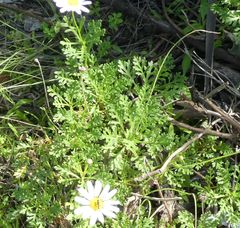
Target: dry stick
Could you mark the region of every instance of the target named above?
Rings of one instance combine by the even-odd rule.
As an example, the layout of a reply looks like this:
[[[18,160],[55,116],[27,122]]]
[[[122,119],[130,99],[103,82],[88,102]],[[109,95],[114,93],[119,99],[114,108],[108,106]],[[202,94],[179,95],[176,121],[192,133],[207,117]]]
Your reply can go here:
[[[147,178],[155,175],[164,173],[168,166],[174,158],[182,152],[186,151],[191,144],[202,137],[205,133],[206,132],[202,132],[202,133],[195,135],[192,139],[187,142],[182,146],[179,148],[173,153],[169,156],[161,168],[145,174],[141,176],[134,179],[134,181],[138,182],[141,181],[145,180]]]
[[[138,193],[130,193],[133,195],[144,199],[148,199],[154,201],[173,201],[182,200],[182,197],[165,198],[161,198],[155,197],[145,196]]]
[[[240,123],[235,119],[228,115],[230,114],[227,113],[216,105],[211,101],[209,99],[205,99],[205,101],[212,109],[220,114],[222,119],[226,120],[228,122],[233,126],[240,132]]]
[[[166,201],[163,201],[163,203],[166,209],[168,214],[170,224],[172,221],[172,215],[170,210]],[[155,180],[155,184],[157,185],[158,191],[159,194],[161,198],[165,198],[164,197],[162,193],[161,188],[157,180]]]
[[[206,97],[203,97],[200,92],[196,91],[195,91],[197,94],[198,95],[198,99],[200,99],[201,103],[202,103],[208,106],[220,114],[220,118],[226,121],[238,130],[239,133],[240,131],[240,122],[234,118],[232,117],[226,112],[218,106],[216,105]]]
[[[162,202],[165,208],[165,209],[167,212],[170,224],[172,221],[172,215],[170,210],[166,201],[164,201]],[[164,198],[164,196],[163,196],[159,182],[155,179],[154,180],[155,185],[157,185],[157,190],[159,194],[160,198]],[[152,214],[156,213],[156,211],[158,211],[161,206],[160,207]],[[147,164],[147,161],[146,162]]]
[[[206,35],[205,52],[205,60],[207,65],[210,69],[210,74],[213,76],[214,49],[214,46],[215,34],[211,33],[207,33]],[[207,14],[206,30],[215,32],[216,28],[216,16],[212,11],[210,7],[215,0],[208,0],[208,6],[209,8]],[[204,88],[204,94],[206,95],[212,88],[212,79],[210,79],[206,73],[207,69],[205,69]]]
[[[172,124],[177,126],[180,127],[196,132],[200,133],[204,133],[206,135],[210,135],[217,136],[223,138],[229,139],[231,140],[235,138],[236,136],[232,134],[219,132],[213,130],[200,128],[193,127],[187,124],[180,122],[179,122],[172,118],[169,118],[169,119]]]
[[[204,107],[204,108],[198,105],[192,101],[190,100],[182,100],[174,102],[179,106],[180,106],[186,109],[190,109],[191,112],[191,110],[198,113],[199,113],[204,116],[207,115],[211,115],[216,117],[220,117],[222,116],[218,113],[211,110],[209,110]]]
[[[196,197],[194,193],[191,194],[194,200],[194,206],[195,214],[194,212],[195,216],[195,220],[194,218],[195,224],[195,226],[193,227],[197,228],[197,217],[198,219],[197,212],[197,202]]]
[[[214,74],[218,76],[213,78],[211,74],[209,73],[210,69],[205,63],[201,58],[202,57],[198,56],[196,52],[195,53],[194,51],[192,56],[189,55],[192,61],[197,67],[203,71],[206,67],[209,70],[205,72],[209,78],[216,80],[215,81],[220,85],[214,89],[205,96],[206,98],[210,98],[211,97],[215,94],[219,92],[224,89],[227,89],[227,91],[235,96],[240,97],[240,92],[236,89],[232,87],[227,83],[223,81],[219,75],[220,75],[224,78],[227,79],[228,77],[222,73],[221,73],[216,70],[214,70]],[[185,48],[186,50],[188,49],[186,48]],[[199,75],[201,75],[200,73]],[[239,68],[240,70],[240,67]]]
[[[18,124],[22,124],[28,126],[37,128],[42,129],[47,129],[47,127],[43,127],[39,125],[36,125],[26,122],[15,119],[9,118],[10,117],[1,116],[0,114],[0,119],[6,120],[18,123]]]
[[[168,214],[169,222],[172,222],[172,216],[169,208],[167,202],[163,201],[163,204]],[[158,181],[156,180],[154,180],[154,182],[157,186],[157,189],[160,197],[163,198],[164,198],[163,194],[162,193],[161,188]],[[146,162],[147,164],[147,161]]]

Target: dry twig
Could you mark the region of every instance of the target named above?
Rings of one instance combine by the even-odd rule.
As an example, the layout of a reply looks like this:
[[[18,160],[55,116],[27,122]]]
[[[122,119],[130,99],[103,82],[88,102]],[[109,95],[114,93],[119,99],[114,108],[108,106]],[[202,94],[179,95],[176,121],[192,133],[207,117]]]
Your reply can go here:
[[[217,112],[221,115],[220,118],[228,122],[229,123],[238,130],[239,133],[240,131],[240,125],[239,121],[238,121],[232,117],[227,113],[208,99],[205,99],[205,101],[213,110]]]
[[[237,136],[232,134],[219,132],[213,130],[200,128],[193,127],[187,124],[183,123],[177,121],[172,118],[169,118],[169,119],[173,125],[175,125],[179,127],[180,127],[196,132],[200,133],[204,133],[206,135],[211,135],[219,137],[224,138],[231,140],[234,140]]]
[[[183,152],[186,151],[191,144],[202,137],[204,134],[204,132],[201,133],[196,135],[193,138],[187,142],[182,146],[179,148],[173,153],[169,156],[161,168],[145,174],[141,176],[134,179],[134,181],[138,182],[141,181],[145,180],[146,178],[151,177],[155,175],[164,173],[173,159],[178,155]]]

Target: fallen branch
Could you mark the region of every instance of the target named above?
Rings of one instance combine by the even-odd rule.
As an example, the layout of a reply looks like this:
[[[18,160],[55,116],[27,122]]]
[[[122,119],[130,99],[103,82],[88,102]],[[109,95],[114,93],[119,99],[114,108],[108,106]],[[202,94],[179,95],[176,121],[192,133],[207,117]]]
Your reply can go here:
[[[203,97],[202,95],[199,91],[195,90],[193,90],[194,96],[198,101],[199,102],[205,106],[205,107],[210,108],[215,111],[215,112],[219,114],[219,118],[227,122],[231,125],[237,130],[239,136],[240,130],[240,122],[231,116],[225,111],[221,108],[215,104],[209,99],[207,97],[209,96]],[[238,136],[234,137],[237,138],[237,137]]]
[[[172,118],[169,119],[172,124],[176,126],[180,127],[196,132],[200,133],[204,133],[206,135],[211,135],[216,136],[221,138],[225,138],[230,140],[234,140],[237,136],[232,134],[219,132],[209,129],[199,128],[193,127],[187,124],[180,122],[179,122]]]
[[[221,116],[220,118],[224,119],[226,121],[230,124],[237,129],[238,132],[240,132],[240,125],[239,121],[238,121],[230,116],[230,115],[216,105],[211,101],[209,99],[205,99],[206,103],[215,111],[218,112]]]
[[[145,174],[141,176],[134,179],[134,181],[139,182],[144,180],[149,177],[151,177],[155,175],[164,173],[168,167],[169,165],[176,156],[183,152],[187,150],[191,144],[202,137],[205,133],[206,132],[202,132],[202,133],[195,135],[192,139],[187,142],[182,146],[179,148],[173,153],[169,156],[161,168]]]
[[[154,197],[144,196],[138,193],[132,193],[133,196],[136,196],[140,198],[148,199],[154,201],[173,201],[182,200],[182,198],[180,197],[166,198],[162,198]]]
[[[177,109],[176,108],[175,114],[179,115],[179,114],[183,116],[185,119],[189,117],[190,119],[194,119],[190,117],[198,117],[198,119],[203,118],[210,115],[213,116],[218,117],[218,118],[222,116],[218,113],[211,110],[209,110],[204,107],[199,106],[199,104],[197,104],[190,100],[180,100],[175,102],[176,105],[181,107],[184,108],[179,110]]]

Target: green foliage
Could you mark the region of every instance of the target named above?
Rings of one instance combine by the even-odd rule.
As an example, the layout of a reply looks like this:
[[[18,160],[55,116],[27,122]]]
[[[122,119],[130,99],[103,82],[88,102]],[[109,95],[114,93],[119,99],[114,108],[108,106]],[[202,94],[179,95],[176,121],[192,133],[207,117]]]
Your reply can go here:
[[[160,78],[155,95],[151,96],[154,78],[161,63],[148,62],[145,58],[136,56],[129,60],[122,60],[101,64],[95,44],[102,44],[101,38],[104,34],[100,21],[90,21],[84,34],[82,30],[84,21],[70,21],[66,17],[63,26],[70,35],[61,42],[66,60],[65,67],[56,72],[57,85],[49,86],[49,94],[54,98],[53,103],[55,107],[54,121],[57,131],[49,145],[34,145],[34,140],[30,138],[25,143],[20,143],[15,151],[16,155],[22,154],[21,158],[12,163],[15,179],[19,186],[12,192],[11,197],[17,202],[14,210],[10,210],[7,216],[10,222],[18,220],[24,215],[28,224],[41,227],[45,224],[54,222],[54,218],[58,217],[62,212],[64,203],[69,210],[74,207],[71,190],[60,196],[64,189],[73,189],[79,184],[83,183],[88,179],[99,179],[119,189],[118,199],[124,201],[131,190],[131,180],[142,173],[154,169],[161,159],[160,153],[166,148],[172,150],[178,140],[173,128],[169,122],[167,112],[172,110],[171,104],[164,107],[161,103],[170,98],[178,97],[180,93],[177,89],[173,90],[175,85],[182,91],[186,90],[184,80],[179,81],[180,75],[175,78],[171,76],[172,58],[168,60]],[[146,227],[154,220],[140,219],[135,222],[142,227]],[[67,211],[69,220],[77,221],[71,211]],[[71,26],[75,22],[79,27]],[[92,158],[93,164],[87,162]],[[144,165],[147,160],[148,166]]]
[[[208,0],[201,0],[199,11],[200,13],[202,22],[204,22],[208,11],[209,9],[209,7]]]
[[[187,54],[185,54],[182,62],[183,75],[187,75],[185,74],[190,70],[191,64],[191,59],[189,55]]]
[[[234,226],[236,226],[240,223],[239,204],[240,206],[239,175],[239,169],[237,166],[233,166],[228,162],[219,162],[212,165],[215,167],[209,167],[209,173],[206,177],[206,183],[204,186],[200,186],[198,182],[194,184],[199,191],[200,194],[204,194],[205,203],[211,207],[219,207],[218,213],[214,215],[215,219],[219,221],[225,222]]]
[[[117,29],[118,31],[119,26],[123,23],[122,14],[120,13],[113,13],[111,16],[110,14],[108,18],[109,22],[109,28],[116,31]]]
[[[230,147],[214,137],[206,137],[194,143],[189,149],[173,160],[164,174],[156,176],[140,183],[135,182],[134,178],[141,176],[147,172],[158,169],[170,154],[180,147],[191,137],[191,133],[182,131],[171,124],[168,118],[174,116],[173,103],[183,95],[190,96],[184,75],[188,70],[190,62],[186,57],[183,62],[183,75],[177,71],[173,73],[174,61],[171,55],[166,60],[150,61],[142,56],[135,56],[113,60],[108,60],[108,54],[114,46],[105,36],[105,32],[100,21],[64,17],[61,28],[65,30],[65,37],[61,42],[62,51],[65,57],[64,62],[55,73],[55,83],[47,88],[53,107],[50,114],[49,128],[34,129],[30,132],[19,131],[13,123],[9,123],[12,131],[3,129],[0,133],[0,184],[0,227],[34,227],[59,226],[65,223],[77,227],[88,227],[88,221],[83,220],[73,213],[75,207],[76,186],[84,186],[87,180],[99,180],[119,190],[116,197],[124,207],[132,192],[142,194],[143,198],[141,202],[137,203],[131,216],[122,209],[115,220],[106,220],[105,227],[156,227],[160,220],[166,228],[173,224],[177,227],[194,227],[196,222],[201,227],[216,227],[225,223],[235,225],[239,223],[240,200],[239,185],[239,168],[231,164],[228,160],[234,153]],[[166,224],[159,218],[160,214],[154,217],[154,212],[165,204],[150,199],[158,192],[153,183],[158,180],[160,184],[183,198],[179,205],[193,201],[192,196],[197,196],[196,202],[191,203],[203,211],[198,221],[194,220],[196,216],[186,210],[179,211],[172,224]],[[31,102],[27,99],[22,99],[14,103],[6,116],[28,121],[28,113],[18,110]],[[114,31],[122,24],[121,15],[114,14],[109,17],[109,25]],[[45,26],[46,37],[54,37],[60,29],[54,30]],[[212,213],[212,208],[217,208],[217,213]]]
[[[167,120],[168,116],[166,113],[167,110],[171,111],[171,106],[161,107],[161,100],[167,100],[171,97],[180,95],[176,88],[173,92],[174,85],[182,88],[185,87],[184,81],[179,82],[180,75],[174,80],[167,79],[170,75],[169,67],[163,70],[162,75],[159,79],[162,83],[161,87],[156,88],[162,92],[149,98],[153,84],[154,76],[158,70],[159,63],[148,62],[145,58],[139,57],[135,57],[131,60],[114,62],[97,65],[96,64],[88,66],[84,66],[84,70],[76,71],[72,70],[83,65],[76,65],[84,62],[84,55],[78,55],[72,54],[77,50],[70,50],[67,41],[63,52],[67,53],[66,58],[66,63],[68,67],[63,70],[56,73],[56,77],[60,83],[58,87],[54,86],[49,89],[49,93],[54,99],[54,104],[57,110],[53,120],[62,124],[57,140],[61,145],[54,145],[52,154],[56,157],[62,157],[71,151],[70,159],[66,163],[63,174],[67,172],[72,172],[72,167],[78,167],[80,162],[86,163],[89,158],[94,160],[94,165],[88,168],[88,174],[95,175],[95,177],[109,179],[109,169],[114,175],[119,175],[123,178],[131,179],[140,171],[145,171],[153,169],[159,157],[159,151],[163,150],[165,146],[170,149],[174,146],[175,136],[173,129]],[[78,171],[77,175],[83,180],[87,172]],[[143,164],[146,158],[149,164],[148,168]],[[62,179],[68,179],[64,175]]]
[[[46,37],[50,39],[55,38],[56,34],[59,33],[59,32],[61,28],[61,24],[58,20],[54,25],[55,26],[48,26],[50,25],[45,22],[44,21],[41,25],[43,32],[45,36]]]
[[[232,52],[237,51],[237,53],[233,53],[239,55],[240,35],[240,4],[238,0],[220,0],[213,5],[212,8],[214,11],[219,17],[224,26],[224,30],[229,30],[229,32],[233,34],[229,36],[232,40],[234,44]]]
[[[186,211],[181,211],[180,213],[179,211],[178,217],[177,221],[176,219],[177,224],[180,224],[180,228],[194,228],[193,217],[193,216],[190,212]]]

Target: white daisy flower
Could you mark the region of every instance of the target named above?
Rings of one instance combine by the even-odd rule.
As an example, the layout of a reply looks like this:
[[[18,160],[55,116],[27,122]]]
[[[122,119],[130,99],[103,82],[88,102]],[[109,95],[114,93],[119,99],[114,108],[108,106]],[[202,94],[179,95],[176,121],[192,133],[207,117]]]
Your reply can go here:
[[[89,9],[88,9],[84,6],[89,5],[93,3],[91,1],[81,0],[53,0],[60,9],[61,14],[62,13],[66,12],[73,11],[79,14],[83,14],[81,13],[84,12],[89,13]]]
[[[74,213],[77,215],[81,215],[83,219],[90,219],[90,226],[92,226],[98,221],[100,221],[103,225],[104,221],[104,216],[111,218],[115,218],[117,213],[119,212],[119,208],[116,206],[120,204],[120,201],[112,200],[112,197],[116,194],[117,190],[115,189],[110,191],[110,187],[111,186],[107,185],[103,188],[102,184],[100,181],[96,181],[94,186],[91,181],[88,181],[87,184],[87,190],[86,190],[82,188],[78,188],[79,196],[75,196],[75,201],[81,205],[81,206],[76,209],[75,209]]]

